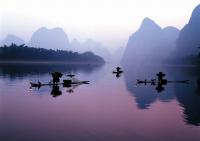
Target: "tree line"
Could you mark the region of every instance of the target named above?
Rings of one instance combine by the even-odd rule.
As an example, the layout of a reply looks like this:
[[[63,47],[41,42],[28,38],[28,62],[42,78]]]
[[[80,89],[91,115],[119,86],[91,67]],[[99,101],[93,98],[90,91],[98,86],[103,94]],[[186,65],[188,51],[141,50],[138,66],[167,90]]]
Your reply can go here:
[[[91,62],[104,63],[104,61],[102,57],[96,55],[91,52],[79,53],[70,51],[58,50],[47,49],[41,48],[29,47],[24,44],[20,45],[17,45],[13,43],[9,46],[5,45],[1,47],[0,48],[0,61],[51,61],[78,62]]]

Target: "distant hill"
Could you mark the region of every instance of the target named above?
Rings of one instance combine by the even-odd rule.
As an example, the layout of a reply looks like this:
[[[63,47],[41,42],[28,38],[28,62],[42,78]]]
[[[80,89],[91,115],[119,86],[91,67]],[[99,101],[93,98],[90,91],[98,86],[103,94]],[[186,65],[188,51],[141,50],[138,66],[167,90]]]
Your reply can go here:
[[[199,51],[198,46],[200,46],[200,5],[198,5],[193,11],[190,19],[188,25],[187,23],[181,31],[180,30],[180,35],[177,41],[177,48],[176,53],[175,55],[179,57],[184,57],[193,55],[195,56],[197,55]]]
[[[71,46],[71,50],[74,51],[81,53],[90,51],[97,55],[101,56],[102,57],[107,61],[110,61],[111,59],[111,55],[109,51],[99,42],[96,41],[92,39],[87,39],[85,42],[81,43],[76,39],[74,39],[73,41],[72,39]]]
[[[72,51],[79,52],[83,52],[81,48],[81,44],[77,39],[73,39],[70,44],[70,48]]]
[[[88,52],[92,52],[97,55],[103,57],[106,61],[110,61],[111,57],[111,55],[110,53],[101,43],[91,39],[86,40],[85,42],[81,43],[76,39],[72,40],[72,42],[70,43],[67,35],[62,28],[56,27],[58,28],[55,28],[49,29],[45,27],[41,27],[33,33],[29,42],[28,41],[28,46],[33,46],[37,48],[53,49],[54,50],[58,49],[61,50],[66,50],[81,53]],[[16,36],[9,34],[1,43],[0,41],[0,46],[6,45],[8,46],[12,44],[13,43],[17,45],[26,44],[23,40]]]
[[[9,33],[3,41],[1,41],[0,45],[7,45],[8,46],[12,44],[13,43],[17,45],[25,44],[25,41],[22,39],[14,35],[10,34]]]
[[[173,27],[167,27],[163,29],[152,20],[148,18],[145,18],[142,22],[142,23],[140,27],[135,33],[131,35],[128,41],[124,54],[122,58],[122,64],[135,63],[159,63],[169,56],[169,55],[175,48],[175,44],[179,34],[179,30]]]
[[[22,45],[19,46],[15,44],[12,44],[9,46],[4,45],[3,47],[0,47],[0,61],[54,61],[70,63],[76,63],[74,62],[81,63],[104,63],[104,59],[90,52],[86,52],[81,54],[76,52],[67,51],[59,50],[50,50],[42,48],[35,48]]]
[[[59,28],[48,29],[45,27],[41,27],[35,32],[33,34],[30,40],[28,45],[31,46],[43,48],[50,49],[58,49],[67,50],[70,46],[69,39],[68,41],[68,36],[66,34],[63,29]]]

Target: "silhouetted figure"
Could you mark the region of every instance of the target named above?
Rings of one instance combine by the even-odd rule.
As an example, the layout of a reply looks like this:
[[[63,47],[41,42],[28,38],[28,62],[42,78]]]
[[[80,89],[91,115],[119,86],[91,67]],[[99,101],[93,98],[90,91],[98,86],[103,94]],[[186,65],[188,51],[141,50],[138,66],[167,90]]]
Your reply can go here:
[[[38,85],[41,86],[42,85],[40,81],[38,81]]]
[[[60,82],[60,78],[61,78],[63,74],[62,74],[59,72],[53,72],[55,73],[51,73],[53,78],[53,84],[55,85],[56,83],[56,85]]]
[[[144,83],[146,85],[148,83],[146,79],[145,78]]]
[[[149,84],[154,86],[155,84],[156,86],[156,88],[155,88],[159,93],[163,91],[164,89],[163,85],[166,85],[168,81],[165,79],[162,78],[166,75],[164,73],[160,72],[157,74],[156,74],[158,78],[156,82],[156,79],[152,79],[148,81],[148,80],[145,79],[144,81],[140,80],[137,80],[137,84],[142,84],[146,85]]]
[[[118,72],[122,69],[119,67],[116,68],[117,72]]]
[[[162,81],[164,76],[165,76],[165,74],[161,72],[157,73],[159,74],[156,74],[158,78],[158,81]]]
[[[54,97],[56,97],[62,94],[62,92],[60,90],[58,85],[53,85],[52,92],[51,90],[51,95]]]
[[[158,78],[157,86],[156,89],[158,92],[159,93],[163,91],[165,90],[163,89],[165,88],[162,86],[167,84],[167,80],[162,78],[166,75],[162,72],[158,72],[160,73],[156,74]]]
[[[114,70],[113,73],[114,75],[115,73],[117,78],[118,78],[122,75],[120,74],[123,73],[123,72],[120,67],[117,67],[115,72]]]
[[[120,67],[117,67],[115,72],[114,70],[113,73],[123,73],[123,72]]]

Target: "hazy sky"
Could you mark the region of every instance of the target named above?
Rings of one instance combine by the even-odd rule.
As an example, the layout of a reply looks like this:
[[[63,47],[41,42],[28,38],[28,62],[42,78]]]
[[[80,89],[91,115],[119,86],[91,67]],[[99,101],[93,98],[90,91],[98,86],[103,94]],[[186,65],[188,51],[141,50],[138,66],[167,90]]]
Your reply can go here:
[[[28,40],[33,32],[41,26],[45,26],[50,28],[55,27],[62,27],[68,35],[70,40],[76,37],[77,38],[82,41],[87,38],[92,38],[102,42],[105,45],[111,47],[117,47],[125,45],[130,35],[137,30],[143,18],[148,17],[152,19],[157,23],[163,27],[170,25],[180,28],[182,28],[188,21],[192,11],[200,2],[199,0],[0,0],[0,39],[4,38],[8,33],[12,33],[27,40]]]

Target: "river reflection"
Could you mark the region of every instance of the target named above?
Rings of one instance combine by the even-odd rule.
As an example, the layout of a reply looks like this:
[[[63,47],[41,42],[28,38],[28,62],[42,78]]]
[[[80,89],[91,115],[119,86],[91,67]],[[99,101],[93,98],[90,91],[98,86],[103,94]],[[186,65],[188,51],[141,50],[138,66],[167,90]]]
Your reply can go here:
[[[112,71],[115,69],[116,65],[109,64],[101,66],[102,65],[58,65],[42,64],[38,65],[34,64],[5,64],[0,66],[0,126],[0,140],[11,141],[29,140],[30,141],[40,140],[47,141],[53,141],[57,140],[62,141],[70,140],[74,141],[123,141],[121,140],[130,141],[136,140],[139,141],[180,141],[200,141],[200,99],[198,81],[199,78],[198,69],[189,67],[155,66],[146,66],[122,67],[124,72],[117,80]],[[40,81],[46,84],[51,78],[50,72],[54,71],[59,71],[65,74],[72,73],[81,80],[88,80],[91,84],[77,86],[66,88],[62,86],[46,86],[39,89],[29,89],[30,85],[30,81]],[[155,86],[147,85],[143,85],[139,86],[135,85],[137,79],[155,79],[156,73],[161,71],[166,74],[166,79],[173,80],[189,80],[189,84],[167,84],[164,90],[160,94],[155,90]]]
[[[200,68],[192,67],[188,67],[184,66],[180,67],[174,66],[143,66],[139,65],[141,66],[135,66],[131,68],[129,67],[125,67],[125,81],[127,89],[131,92],[136,99],[137,104],[138,108],[143,109],[147,109],[151,107],[157,100],[159,100],[163,102],[169,102],[175,99],[177,99],[180,104],[183,108],[184,115],[185,121],[189,124],[195,125],[199,125],[200,123],[200,102],[199,87],[197,84],[199,76],[200,78],[200,73],[198,73]],[[171,80],[179,81],[180,80],[189,80],[188,85],[186,85],[183,83],[170,83],[164,86],[163,85],[162,93],[158,93],[157,89],[155,89],[153,85],[135,86],[134,88],[134,80],[141,79],[153,79],[156,77],[156,73],[160,71],[164,71],[166,75],[166,79]]]
[[[0,64],[0,73],[2,77],[11,78],[9,79],[14,79],[17,77],[23,77],[31,75],[39,75],[37,74],[43,75],[56,71],[68,73],[71,72],[77,73],[81,73],[81,72],[90,74],[91,73],[95,70],[101,68],[102,66],[102,64],[64,64],[57,64],[43,63],[39,64],[35,63],[27,64],[29,63],[23,63],[15,64],[17,63],[12,63],[6,64],[8,63],[4,63]]]

